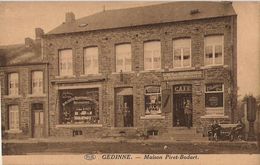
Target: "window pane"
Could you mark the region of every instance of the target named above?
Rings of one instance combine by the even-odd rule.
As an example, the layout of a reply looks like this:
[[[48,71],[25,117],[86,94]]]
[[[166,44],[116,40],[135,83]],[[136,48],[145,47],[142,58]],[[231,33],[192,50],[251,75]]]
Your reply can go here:
[[[174,67],[185,67],[190,66],[190,53],[191,39],[176,39],[178,40],[173,40],[173,52],[174,56],[173,60],[174,64]]]
[[[145,114],[148,115],[152,115],[161,114],[161,93],[160,86],[149,86],[145,88]]]
[[[216,45],[215,48],[215,64],[222,64],[222,58],[223,60],[222,51],[222,45]]]
[[[190,48],[183,48],[183,66],[185,67],[190,66]]]
[[[38,93],[39,94],[43,93],[43,84],[42,86],[43,82],[42,84],[43,80],[43,72],[41,71],[33,71],[32,74],[32,93],[34,94]]]
[[[214,92],[223,91],[223,87],[222,83],[216,83],[212,84],[207,84],[206,87],[206,92]]]
[[[19,115],[18,106],[16,105],[10,105],[9,108],[9,129],[11,130],[15,130],[19,129]]]
[[[131,71],[131,44],[119,44],[121,45],[116,45],[115,49],[116,53],[116,61],[118,62],[115,64],[120,66],[116,66],[116,72],[120,72],[122,70],[123,72],[127,71]]]
[[[214,108],[219,107],[223,107],[223,92],[219,92],[221,93],[206,93],[205,96],[205,106],[208,107]]]
[[[209,65],[213,64],[213,50],[212,46],[207,46],[205,49],[205,65]]]
[[[60,50],[59,53],[59,70],[60,68],[59,72],[61,76],[71,75],[73,74],[72,61],[73,61],[72,54],[72,50],[70,49],[66,49],[68,50]]]
[[[205,37],[205,65],[220,64],[222,64],[223,58],[223,49],[222,51],[223,45],[223,36],[221,35],[217,36],[211,36]],[[209,60],[209,58],[211,59],[213,60]],[[214,52],[213,50],[214,47]]]
[[[160,69],[161,67],[161,46],[160,41],[150,41],[152,42],[148,42],[144,43],[144,68],[145,70]]]
[[[92,47],[84,49],[84,73],[87,74],[97,74],[98,72],[98,47]]]
[[[18,87],[19,77],[18,73],[12,73],[8,75],[8,94],[11,95],[18,95]]]

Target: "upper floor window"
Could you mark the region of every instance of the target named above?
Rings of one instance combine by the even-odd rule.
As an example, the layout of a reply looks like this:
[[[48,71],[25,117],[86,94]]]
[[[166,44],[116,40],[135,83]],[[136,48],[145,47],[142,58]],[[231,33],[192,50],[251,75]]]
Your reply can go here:
[[[132,69],[131,60],[132,62],[131,55],[131,44],[119,44],[121,45],[116,45],[115,52],[116,50],[116,72],[121,72],[119,71],[126,72],[131,71]]]
[[[43,72],[41,71],[33,71],[32,74],[32,94],[42,94],[43,92]]]
[[[205,43],[204,41],[205,46],[204,50],[205,54],[205,62],[204,62],[206,66],[209,65],[222,65],[224,60],[223,59],[224,50],[223,47],[223,39],[224,39],[223,35],[218,35],[220,36],[209,36],[205,37]]]
[[[161,45],[160,41],[153,41],[149,42],[145,42],[144,45],[144,70],[152,70],[161,69]]]
[[[173,67],[190,67],[191,65],[191,39],[180,39],[176,40],[173,40]]]
[[[18,95],[19,87],[18,89],[19,85],[19,77],[18,73],[11,73],[9,74],[8,75],[8,95]]]
[[[19,130],[19,116],[18,105],[12,105],[8,106],[8,112],[9,110],[8,116],[9,120],[8,127],[9,125],[9,130]]]
[[[59,75],[62,76],[68,76],[73,75],[73,64],[72,49],[67,49],[65,50],[60,50],[59,53]]]
[[[84,74],[97,74],[99,72],[98,59],[98,47],[88,47],[90,48],[85,48],[84,51]]]

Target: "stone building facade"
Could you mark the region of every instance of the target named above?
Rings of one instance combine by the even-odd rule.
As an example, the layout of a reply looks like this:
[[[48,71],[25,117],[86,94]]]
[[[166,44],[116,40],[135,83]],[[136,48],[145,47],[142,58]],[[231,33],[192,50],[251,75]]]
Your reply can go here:
[[[44,57],[49,63],[49,96],[50,100],[49,109],[50,136],[71,136],[80,135],[92,137],[108,136],[113,130],[122,131],[140,130],[145,132],[153,130],[160,134],[172,128],[186,126],[184,109],[188,101],[192,103],[192,127],[201,132],[206,125],[216,119],[222,122],[232,122],[236,107],[237,82],[236,77],[236,15],[230,3],[190,3],[180,2],[137,8],[107,11],[76,20],[73,13],[66,13],[66,22],[45,35],[43,41]],[[178,9],[183,9],[183,12],[173,14]],[[142,13],[141,18],[135,17],[137,13]],[[208,12],[208,8],[212,8],[212,12]],[[127,21],[123,16],[128,16]]]
[[[129,135],[144,134],[161,135],[177,128],[183,128],[187,126],[185,109],[191,109],[192,129],[201,132],[214,120],[221,122],[233,122],[236,111],[237,79],[237,57],[236,52],[237,28],[236,15],[231,3],[223,2],[175,2],[143,7],[106,11],[76,20],[73,13],[66,13],[65,22],[45,35],[42,30],[36,29],[36,41],[28,40],[21,50],[11,47],[11,51],[4,47],[0,55],[7,57],[14,54],[13,58],[3,58],[6,63],[1,64],[0,71],[2,102],[2,122],[6,138],[19,137],[45,137],[49,136],[68,137],[82,135],[86,137],[107,137],[117,133],[125,133]],[[37,95],[32,95],[32,86],[39,86],[43,89]],[[17,91],[15,96],[9,95],[10,90],[14,86]],[[33,84],[33,71],[41,71],[35,79]],[[18,62],[11,62],[16,56]],[[26,57],[21,60],[17,57]],[[39,92],[38,87],[35,92]]]
[[[35,29],[36,39],[34,40],[26,37],[24,44],[1,46],[0,49],[0,53],[1,63],[0,68],[1,100],[2,129],[2,134],[3,138],[17,138],[46,137],[48,134],[48,126],[46,117],[48,113],[48,89],[46,85],[48,84],[48,64],[42,60],[41,45],[41,38],[44,33],[42,29],[38,28]]]

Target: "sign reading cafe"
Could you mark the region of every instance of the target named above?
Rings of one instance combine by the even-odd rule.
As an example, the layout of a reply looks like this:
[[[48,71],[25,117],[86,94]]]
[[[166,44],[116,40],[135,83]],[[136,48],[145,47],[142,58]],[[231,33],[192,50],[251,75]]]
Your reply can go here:
[[[80,124],[84,123],[89,124],[95,124],[99,123],[99,100],[98,91],[97,87],[92,89],[73,89],[61,90],[60,93],[60,123],[63,124]]]

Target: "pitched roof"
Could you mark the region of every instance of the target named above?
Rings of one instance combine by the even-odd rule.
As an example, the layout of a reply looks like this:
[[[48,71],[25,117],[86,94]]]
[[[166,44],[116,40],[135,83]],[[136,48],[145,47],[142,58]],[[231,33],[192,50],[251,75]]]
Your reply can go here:
[[[0,66],[16,65],[25,64],[29,64],[38,63],[42,61],[41,54],[41,47],[40,45],[35,43],[29,47],[28,47],[24,44],[10,45],[4,46],[0,46]]]
[[[169,3],[165,3],[157,5],[153,5],[133,8],[112,10],[101,12],[85,17],[78,19],[71,23],[64,23],[47,33],[47,35],[54,34],[70,33],[77,32],[107,29],[124,27],[153,24],[162,23],[174,22],[199,19],[208,18],[220,17],[225,16],[231,16],[236,15],[231,2],[173,2]]]

